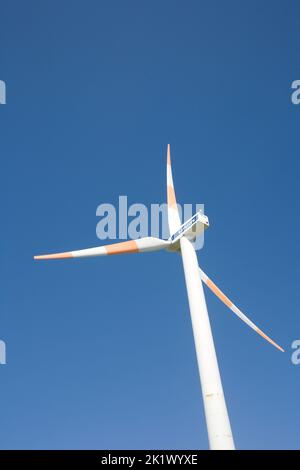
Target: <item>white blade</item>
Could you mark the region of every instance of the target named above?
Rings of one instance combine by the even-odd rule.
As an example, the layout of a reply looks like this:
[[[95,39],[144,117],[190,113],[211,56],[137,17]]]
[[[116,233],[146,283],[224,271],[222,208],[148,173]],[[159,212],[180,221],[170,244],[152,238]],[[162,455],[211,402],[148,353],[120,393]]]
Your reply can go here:
[[[167,194],[168,216],[168,222],[170,235],[174,234],[179,227],[180,227],[181,223],[177,206],[176,198],[173,181],[171,163],[170,148],[170,144],[168,144],[167,151]]]
[[[233,304],[230,300],[199,267],[200,275],[202,280],[220,300],[228,307],[243,321],[251,328],[255,331],[261,336],[274,346],[281,351],[284,352],[284,350],[275,342],[257,327],[240,309]]]
[[[152,251],[156,251],[168,248],[170,242],[158,238],[152,237],[145,237],[136,240],[132,240],[108,245],[91,248],[80,250],[58,253],[35,256],[34,255],[34,259],[49,259],[72,258],[84,257],[101,256],[118,254],[133,253],[145,252]]]

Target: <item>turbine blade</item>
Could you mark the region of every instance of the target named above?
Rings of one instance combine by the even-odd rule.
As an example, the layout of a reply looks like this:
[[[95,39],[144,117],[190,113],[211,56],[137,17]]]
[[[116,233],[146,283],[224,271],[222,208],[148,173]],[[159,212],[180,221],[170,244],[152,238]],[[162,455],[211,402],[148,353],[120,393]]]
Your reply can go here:
[[[266,340],[278,349],[284,353],[284,349],[282,348],[255,325],[239,308],[234,305],[231,301],[216,285],[202,270],[199,266],[200,276],[202,280],[217,297],[243,321],[251,328],[255,331]]]
[[[176,230],[180,227],[181,223],[177,206],[176,198],[173,181],[171,163],[170,148],[170,144],[168,144],[167,151],[167,195],[168,217],[168,222],[170,235],[176,232]]]
[[[108,245],[85,249],[81,250],[58,253],[35,256],[34,255],[34,259],[51,259],[72,258],[85,257],[100,256],[120,254],[131,253],[135,253],[151,251],[157,251],[162,249],[166,249],[170,244],[170,242],[157,238],[153,237],[145,237],[136,240],[132,240]]]

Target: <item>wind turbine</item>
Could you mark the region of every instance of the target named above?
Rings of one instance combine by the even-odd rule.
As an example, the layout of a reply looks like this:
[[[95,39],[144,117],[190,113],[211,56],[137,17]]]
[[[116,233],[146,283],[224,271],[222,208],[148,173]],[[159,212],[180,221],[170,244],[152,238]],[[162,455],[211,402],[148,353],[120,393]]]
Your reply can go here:
[[[228,298],[202,270],[199,266],[195,250],[192,241],[209,226],[208,218],[199,211],[190,219],[181,225],[176,199],[171,168],[170,145],[167,146],[167,208],[170,236],[168,241],[153,237],[148,237],[97,247],[60,253],[35,256],[35,259],[45,259],[74,258],[155,251],[164,249],[171,252],[179,252],[182,258],[190,311],[202,392],[210,450],[234,450],[235,448],[220,375],[217,359],[203,288],[202,281],[211,289],[213,293],[243,321],[261,336],[278,349],[283,352],[282,348],[264,333],[240,310]]]

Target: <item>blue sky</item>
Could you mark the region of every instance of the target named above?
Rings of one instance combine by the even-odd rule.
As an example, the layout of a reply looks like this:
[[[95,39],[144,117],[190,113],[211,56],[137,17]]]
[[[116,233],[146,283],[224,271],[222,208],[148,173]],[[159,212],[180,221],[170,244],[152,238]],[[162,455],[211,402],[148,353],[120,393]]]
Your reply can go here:
[[[299,366],[291,364],[291,341],[300,338],[299,297],[299,133],[300,107],[291,104],[291,82],[300,78],[299,55],[299,2],[219,1],[110,1],[19,1],[1,2],[0,53],[0,78],[7,83],[7,105],[0,107],[1,203],[1,257],[0,338],[7,343],[7,365],[0,367],[1,398],[0,417],[0,448],[190,449],[207,448],[206,431],[184,279],[180,257],[164,253],[38,263],[32,260],[33,254],[83,248],[100,244],[96,236],[96,207],[103,202],[117,203],[119,195],[127,194],[129,203],[160,203],[166,201],[165,162],[166,143],[171,142],[175,185],[179,202],[204,204],[211,223],[203,249],[198,254],[200,265],[252,320],[287,350],[283,355],[235,318],[210,292],[205,291],[235,440],[238,448],[299,448]]]

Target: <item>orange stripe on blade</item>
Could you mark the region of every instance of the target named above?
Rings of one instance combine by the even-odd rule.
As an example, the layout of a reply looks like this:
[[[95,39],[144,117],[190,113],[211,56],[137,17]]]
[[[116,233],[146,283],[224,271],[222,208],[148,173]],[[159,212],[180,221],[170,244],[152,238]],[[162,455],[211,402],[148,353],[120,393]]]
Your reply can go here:
[[[175,207],[177,206],[175,192],[173,186],[170,186],[170,184],[167,188],[167,196],[168,206],[171,207]]]
[[[257,328],[256,332],[260,335],[270,343],[278,349],[283,352],[284,352],[284,349],[282,348],[269,337],[258,328]]]
[[[64,253],[60,253],[44,255],[34,256],[34,259],[38,260],[41,259],[56,259],[67,258],[71,258],[73,257],[72,252],[62,252]]]
[[[170,144],[168,144],[167,149],[167,164],[171,166],[171,162],[170,149]]]
[[[215,294],[222,302],[230,308],[231,308],[233,304],[232,303],[226,295],[222,293],[222,291],[208,278],[206,282],[207,285]]]
[[[136,241],[132,240],[133,241],[128,241],[110,245],[105,246],[108,255],[118,254],[127,253],[135,253],[139,252],[139,249],[137,244]]]

